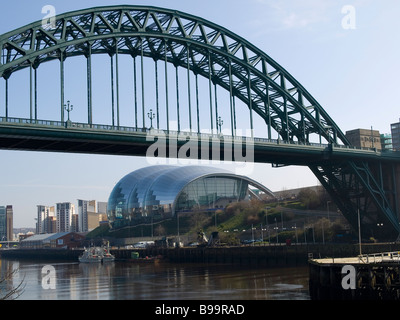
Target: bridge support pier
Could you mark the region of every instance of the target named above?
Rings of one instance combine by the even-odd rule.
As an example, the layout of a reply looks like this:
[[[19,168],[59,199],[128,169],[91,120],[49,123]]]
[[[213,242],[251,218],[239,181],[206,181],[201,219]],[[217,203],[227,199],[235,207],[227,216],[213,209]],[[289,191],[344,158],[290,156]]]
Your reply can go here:
[[[399,213],[400,164],[391,162],[375,161],[362,161],[358,162],[351,161],[335,165],[329,164],[317,166],[310,166],[310,168],[335,201],[343,214],[352,226],[354,230],[358,232],[358,212],[360,212],[361,224],[361,233],[365,238],[390,239],[394,240],[399,236],[400,230],[399,220],[400,212]]]

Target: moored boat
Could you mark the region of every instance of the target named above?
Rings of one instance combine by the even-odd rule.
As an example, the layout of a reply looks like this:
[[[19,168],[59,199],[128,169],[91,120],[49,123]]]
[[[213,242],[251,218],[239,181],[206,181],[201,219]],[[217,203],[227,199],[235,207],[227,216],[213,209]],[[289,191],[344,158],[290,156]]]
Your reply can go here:
[[[108,245],[107,247],[91,247],[87,249],[86,248],[81,256],[79,256],[79,262],[86,263],[112,262],[115,261],[115,257],[110,253]]]
[[[84,250],[83,254],[78,258],[79,260],[79,262],[86,263],[101,263],[102,259],[102,255],[98,253],[98,248],[92,247]]]
[[[107,246],[105,247],[104,245],[102,248],[102,261],[105,262],[113,262],[115,260],[115,256],[110,253],[109,246],[109,242],[107,242]]]
[[[103,252],[102,259],[103,262],[111,262],[115,261],[115,259],[114,255],[113,255],[109,252],[108,247],[107,248],[103,248]]]

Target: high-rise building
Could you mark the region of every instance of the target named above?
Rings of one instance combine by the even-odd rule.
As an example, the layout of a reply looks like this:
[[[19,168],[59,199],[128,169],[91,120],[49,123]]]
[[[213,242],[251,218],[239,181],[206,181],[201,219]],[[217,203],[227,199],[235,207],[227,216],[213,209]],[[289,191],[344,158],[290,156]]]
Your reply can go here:
[[[0,241],[12,241],[13,239],[13,208],[10,204],[6,206],[0,206]]]
[[[97,205],[98,203],[98,207],[97,212],[101,214],[107,214],[107,204],[109,203],[105,202],[98,202]]]
[[[396,151],[400,151],[400,120],[399,118],[399,122],[391,124],[391,130],[392,140],[393,150]]]
[[[75,213],[75,208],[73,204],[69,202],[64,202],[66,203],[57,203],[56,206],[56,214],[57,232],[70,232],[71,230],[72,220],[73,216]]]
[[[56,216],[52,216],[54,217],[50,217],[49,222],[49,233],[56,233],[57,231],[57,223]]]
[[[393,149],[392,141],[392,137],[391,134],[385,133],[387,134],[381,134],[381,139],[382,151],[392,151]]]
[[[78,209],[79,223],[79,227],[78,232],[84,232],[91,231],[99,226],[102,221],[107,221],[107,202],[96,202],[96,200],[82,200],[78,199]],[[97,205],[97,211],[96,208],[96,203]]]
[[[354,129],[356,130],[346,131],[346,137],[353,146],[357,148],[371,148],[380,151],[382,150],[380,134],[378,130],[366,129]]]
[[[13,208],[11,205],[7,205],[6,208],[6,218],[7,236],[7,240],[9,241],[13,241]]]
[[[78,216],[79,218],[78,214],[74,214],[72,215],[70,231],[73,232],[79,232],[79,227]]]
[[[6,236],[7,232],[6,231],[6,207],[4,206],[0,206],[0,241],[4,241],[6,240]]]
[[[108,222],[107,210],[108,202],[98,202],[98,221],[99,225],[103,223]]]
[[[89,213],[95,213],[96,211],[96,201],[94,200],[82,200],[78,199],[78,221],[79,229],[78,227],[79,232],[84,232],[89,231]]]
[[[55,217],[54,206],[52,207],[45,206],[41,205],[37,205],[37,216],[36,233],[39,234],[54,233],[55,229],[53,227],[53,221]]]

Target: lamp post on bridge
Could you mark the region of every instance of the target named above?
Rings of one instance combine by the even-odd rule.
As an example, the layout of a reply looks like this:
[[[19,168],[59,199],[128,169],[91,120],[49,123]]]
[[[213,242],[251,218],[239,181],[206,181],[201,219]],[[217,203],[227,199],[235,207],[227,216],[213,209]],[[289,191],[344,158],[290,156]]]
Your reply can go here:
[[[70,105],[70,101],[68,99],[67,104],[68,105],[64,105],[65,110],[67,111],[68,117],[66,124],[66,127],[70,127],[72,122],[71,123],[70,117],[70,113],[73,109],[73,105]]]
[[[153,127],[153,120],[154,120],[156,115],[154,114],[152,109],[149,110],[151,111],[147,113],[147,115],[149,118],[151,122],[151,126],[150,129],[154,128]]]
[[[217,123],[219,128],[219,132],[221,135],[222,129],[223,121],[219,115]]]

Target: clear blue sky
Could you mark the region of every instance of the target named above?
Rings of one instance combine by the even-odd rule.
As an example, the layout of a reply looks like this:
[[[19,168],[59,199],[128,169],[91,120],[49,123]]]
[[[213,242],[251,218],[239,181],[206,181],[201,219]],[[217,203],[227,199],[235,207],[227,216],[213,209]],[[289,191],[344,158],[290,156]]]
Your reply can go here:
[[[123,2],[107,0],[90,1],[62,0],[15,0],[2,3],[0,14],[0,34],[44,18],[42,7],[49,4],[54,6],[57,14],[95,6],[123,4],[149,5],[171,8],[202,17],[227,28],[245,38],[268,54],[293,75],[320,103],[343,131],[359,128],[373,128],[383,133],[390,132],[390,124],[399,121],[400,111],[397,99],[400,82],[398,75],[400,71],[400,39],[398,35],[400,28],[400,2],[396,0],[359,0],[331,1],[309,0],[204,0],[200,2],[181,0],[127,1]],[[149,165],[144,158],[45,153],[0,151],[1,174],[0,179],[0,205],[12,204],[14,208],[14,227],[34,227],[37,204],[53,205],[57,202],[69,201],[75,203],[77,199],[94,199],[106,202],[115,183],[126,174],[141,167]],[[269,164],[255,166],[249,176],[275,191],[317,184],[317,179],[305,168],[290,168],[272,169]],[[355,10],[355,29],[343,29],[342,22],[344,16],[341,9],[346,5],[352,5]],[[0,115],[4,114],[4,81],[0,79]]]

